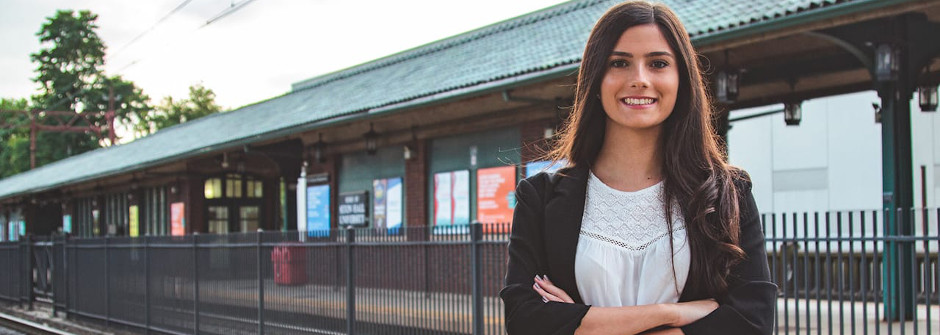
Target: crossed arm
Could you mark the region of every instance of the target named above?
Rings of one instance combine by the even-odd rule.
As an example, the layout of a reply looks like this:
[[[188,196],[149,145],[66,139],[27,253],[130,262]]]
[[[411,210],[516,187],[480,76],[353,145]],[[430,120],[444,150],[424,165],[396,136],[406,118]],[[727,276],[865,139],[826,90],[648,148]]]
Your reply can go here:
[[[549,281],[537,282],[535,276],[544,273],[547,267],[542,235],[544,221],[542,200],[536,189],[542,188],[525,179],[517,188],[517,205],[515,209],[512,234],[510,238],[508,270],[505,288],[499,293],[505,303],[507,331],[513,335],[538,334],[735,334],[768,334],[772,332],[776,293],[776,286],[769,281],[764,242],[755,203],[750,193],[750,185],[740,188],[744,195],[742,202],[741,235],[742,247],[747,255],[746,260],[732,268],[732,275],[737,278],[726,296],[717,297],[716,301],[709,300],[670,304],[604,308],[588,306],[574,301],[561,289]],[[548,181],[535,179],[534,183]]]
[[[684,334],[679,327],[689,324],[702,318],[718,308],[718,304],[712,299],[670,304],[659,304],[618,307],[594,307],[590,308],[575,331],[575,335],[606,334],[647,334],[651,335]],[[556,286],[545,276],[535,276],[534,280],[533,289],[543,298],[543,302],[575,303],[566,292]]]

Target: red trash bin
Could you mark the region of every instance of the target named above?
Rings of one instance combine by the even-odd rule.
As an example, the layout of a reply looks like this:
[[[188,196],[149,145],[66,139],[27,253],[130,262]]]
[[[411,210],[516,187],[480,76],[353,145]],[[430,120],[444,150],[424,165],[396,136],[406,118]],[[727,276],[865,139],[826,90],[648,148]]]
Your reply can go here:
[[[297,243],[284,243],[275,247],[271,255],[274,272],[275,283],[282,285],[300,285],[305,284],[307,280],[306,273],[306,257],[305,248],[301,245]]]

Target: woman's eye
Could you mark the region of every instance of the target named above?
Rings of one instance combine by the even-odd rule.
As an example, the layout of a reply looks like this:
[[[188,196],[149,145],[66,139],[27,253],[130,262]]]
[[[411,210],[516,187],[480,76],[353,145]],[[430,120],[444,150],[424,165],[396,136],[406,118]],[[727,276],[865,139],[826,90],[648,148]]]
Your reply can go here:
[[[652,67],[659,69],[667,67],[670,64],[666,61],[662,60],[656,60],[651,63]]]
[[[614,68],[620,68],[625,67],[628,65],[626,61],[624,60],[614,60],[610,62],[610,66]]]

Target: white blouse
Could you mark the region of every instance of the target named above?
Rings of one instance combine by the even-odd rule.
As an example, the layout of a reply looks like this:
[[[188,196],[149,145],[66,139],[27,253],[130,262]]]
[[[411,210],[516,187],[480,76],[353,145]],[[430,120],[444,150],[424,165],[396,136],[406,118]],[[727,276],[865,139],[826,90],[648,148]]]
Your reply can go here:
[[[586,304],[601,307],[615,307],[677,302],[687,279],[690,262],[690,255],[683,216],[677,204],[672,205],[674,257],[670,257],[669,231],[663,208],[663,182],[642,190],[631,192],[619,191],[608,186],[598,179],[592,172],[589,177],[581,229],[575,259],[575,274],[579,293]]]

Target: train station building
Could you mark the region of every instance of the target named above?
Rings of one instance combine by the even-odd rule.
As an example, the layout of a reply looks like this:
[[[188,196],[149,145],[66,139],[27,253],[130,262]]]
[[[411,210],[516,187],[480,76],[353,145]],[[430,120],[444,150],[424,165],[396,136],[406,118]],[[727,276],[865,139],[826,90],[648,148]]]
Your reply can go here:
[[[584,44],[596,19],[615,2],[590,0],[565,3],[336,72],[295,83],[290,92],[257,103],[171,127],[135,141],[78,155],[0,181],[0,241],[14,240],[25,234],[46,235],[62,231],[77,237],[211,234],[279,230],[304,230],[313,233],[349,226],[385,229],[457,226],[474,222],[509,222],[514,204],[513,189],[520,178],[551,167],[542,154],[568,115]],[[876,114],[881,123],[884,208],[909,208],[915,205],[911,144],[911,104],[935,111],[940,77],[940,2],[912,0],[843,0],[787,1],[667,2],[677,11],[701,56],[718,116],[714,122],[719,135],[725,136],[737,110],[777,104],[787,123],[799,123],[802,101],[854,92],[876,91],[880,99]]]

